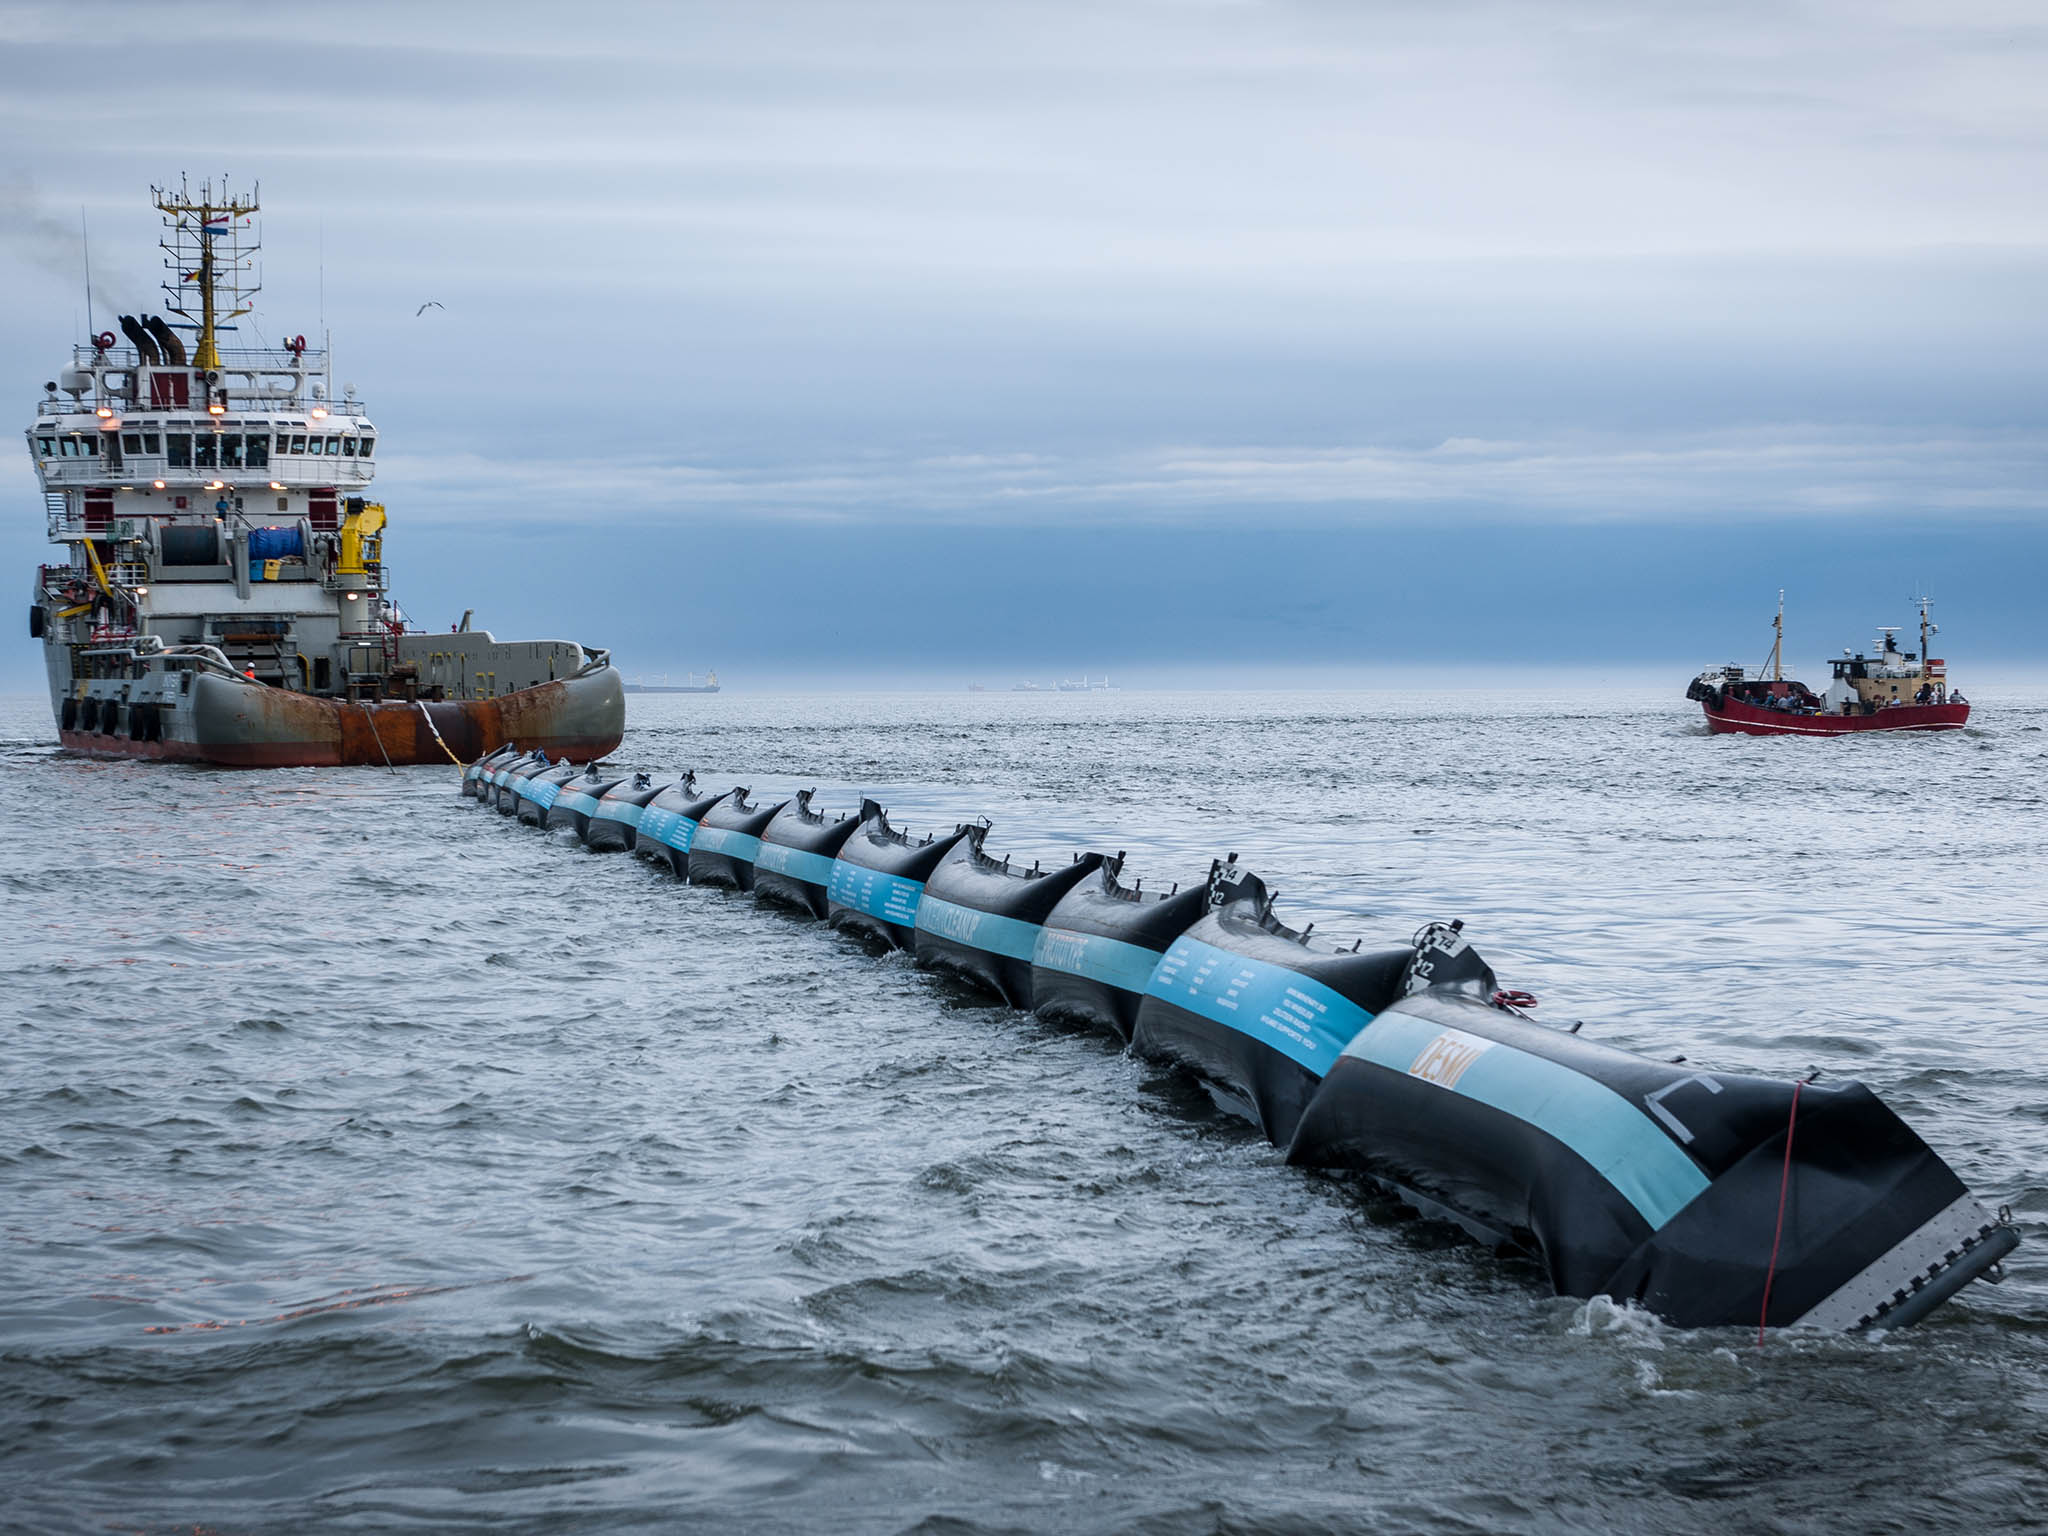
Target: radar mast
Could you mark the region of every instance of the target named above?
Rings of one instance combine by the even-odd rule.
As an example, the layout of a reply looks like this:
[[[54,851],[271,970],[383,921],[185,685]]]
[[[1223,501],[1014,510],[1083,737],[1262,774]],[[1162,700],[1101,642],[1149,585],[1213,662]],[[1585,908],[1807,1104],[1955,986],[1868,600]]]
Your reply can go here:
[[[168,310],[183,318],[180,328],[198,331],[192,366],[204,371],[221,368],[215,332],[252,308],[250,301],[262,285],[255,259],[261,244],[250,223],[259,206],[259,187],[242,196],[231,194],[224,177],[218,189],[209,178],[195,191],[183,177],[177,190],[152,186],[152,197],[168,231],[160,242],[170,276],[163,284]]]

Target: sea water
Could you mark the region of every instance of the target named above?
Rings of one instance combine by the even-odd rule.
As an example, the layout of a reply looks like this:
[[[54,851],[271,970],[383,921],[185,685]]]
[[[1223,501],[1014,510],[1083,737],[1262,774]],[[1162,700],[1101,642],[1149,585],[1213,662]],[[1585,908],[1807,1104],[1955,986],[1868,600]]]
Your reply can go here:
[[[768,1531],[1983,1530],[2036,1523],[2048,1504],[2048,695],[1986,693],[1967,732],[1825,741],[1711,738],[1680,699],[1589,691],[1526,693],[635,696],[621,763],[850,811],[869,793],[918,833],[988,815],[992,851],[1048,861],[1122,848],[1147,889],[1202,879],[1212,855],[1235,850],[1323,940],[1398,944],[1426,920],[1459,918],[1506,985],[1538,994],[1536,1017],[1630,1049],[1729,1070],[1861,1077],[2025,1235],[2009,1272],[1892,1338],[1674,1331],[1631,1311],[1550,1296],[1531,1265],[1498,1259],[1340,1179],[1299,1172],[1183,1077],[997,1006],[811,924],[477,808],[449,768],[242,772],[80,760],[56,753],[41,699],[0,706],[15,805],[0,835],[0,1279],[0,1525],[34,1531],[755,1529]]]

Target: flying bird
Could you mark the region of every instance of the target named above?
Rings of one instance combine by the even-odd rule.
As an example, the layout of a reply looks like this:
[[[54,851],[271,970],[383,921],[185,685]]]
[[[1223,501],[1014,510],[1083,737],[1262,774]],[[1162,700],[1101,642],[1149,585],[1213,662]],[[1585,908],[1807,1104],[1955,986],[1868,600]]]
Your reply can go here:
[[[416,318],[423,314],[427,308],[446,308],[438,301],[427,301],[420,306],[416,311]]]

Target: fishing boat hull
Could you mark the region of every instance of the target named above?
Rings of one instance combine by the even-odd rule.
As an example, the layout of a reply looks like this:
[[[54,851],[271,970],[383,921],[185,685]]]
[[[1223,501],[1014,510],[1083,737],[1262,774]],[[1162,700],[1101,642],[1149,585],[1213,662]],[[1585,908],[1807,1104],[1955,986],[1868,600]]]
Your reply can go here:
[[[1761,707],[1731,697],[1722,702],[1701,701],[1710,733],[1773,736],[1831,736],[1894,731],[1941,731],[1959,729],[1968,722],[1971,706],[1967,703],[1925,704],[1901,704],[1868,714],[1795,714]]]

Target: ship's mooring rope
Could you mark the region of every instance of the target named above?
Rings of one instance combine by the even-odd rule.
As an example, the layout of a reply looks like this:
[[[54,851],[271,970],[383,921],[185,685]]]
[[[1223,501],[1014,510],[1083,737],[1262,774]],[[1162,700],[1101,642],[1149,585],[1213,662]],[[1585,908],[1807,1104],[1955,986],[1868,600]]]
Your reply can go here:
[[[1795,1080],[1788,1117],[1785,1154],[1772,1250],[1766,1274],[1758,1329],[1757,1348],[1764,1346],[1770,1296],[1778,1260],[1789,1182],[1796,1117],[1801,1091],[1807,1079]]]
[[[363,709],[367,722],[378,745],[388,771],[395,775],[396,771],[382,742],[375,718],[365,702],[358,700],[359,708]]]
[[[459,767],[466,767],[463,763],[448,747],[437,728],[424,701],[415,699],[416,705],[424,716],[436,741],[441,747],[450,762]]]

